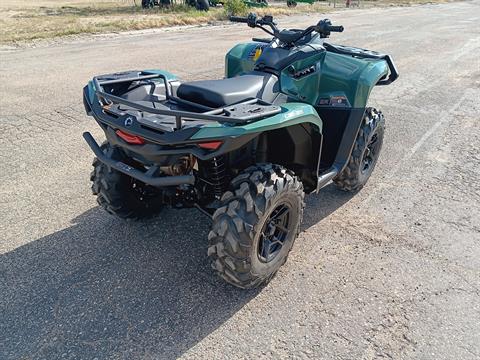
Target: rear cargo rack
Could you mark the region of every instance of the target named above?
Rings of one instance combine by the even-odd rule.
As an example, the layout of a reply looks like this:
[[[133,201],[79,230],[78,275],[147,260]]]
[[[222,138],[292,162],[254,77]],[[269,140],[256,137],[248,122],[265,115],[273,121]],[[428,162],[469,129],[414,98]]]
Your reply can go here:
[[[99,76],[93,78],[93,82],[96,95],[102,108],[107,109],[114,104],[120,104],[137,111],[144,113],[158,115],[170,116],[175,118],[175,130],[180,130],[183,126],[183,120],[196,120],[213,121],[221,123],[243,124],[280,113],[281,107],[261,100],[257,98],[247,100],[227,106],[218,108],[211,108],[204,105],[190,102],[172,95],[169,81],[164,74],[145,71],[131,71],[124,73],[119,73]],[[130,83],[145,80],[153,80],[160,79],[164,81],[166,101],[170,101],[177,104],[199,109],[201,112],[186,111],[182,110],[161,109],[143,105],[106,92],[104,86],[113,84]]]

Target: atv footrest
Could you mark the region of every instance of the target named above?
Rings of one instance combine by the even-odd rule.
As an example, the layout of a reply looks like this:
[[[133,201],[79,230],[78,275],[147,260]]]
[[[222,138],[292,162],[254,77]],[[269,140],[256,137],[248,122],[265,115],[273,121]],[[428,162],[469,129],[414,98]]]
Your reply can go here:
[[[83,137],[98,159],[102,162],[118,171],[147,184],[153,186],[158,187],[175,186],[183,184],[195,184],[195,177],[192,175],[168,176],[155,176],[154,173],[149,171],[143,172],[124,163],[113,159],[104,154],[102,150],[93,137],[89,132],[84,132]]]

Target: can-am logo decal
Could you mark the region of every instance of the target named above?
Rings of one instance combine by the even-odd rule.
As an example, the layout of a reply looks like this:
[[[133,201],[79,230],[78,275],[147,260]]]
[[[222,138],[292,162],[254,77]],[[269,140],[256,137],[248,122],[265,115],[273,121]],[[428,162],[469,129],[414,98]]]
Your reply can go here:
[[[284,115],[285,119],[289,119],[303,115],[304,115],[304,110],[302,109],[296,109],[288,112]]]
[[[259,58],[262,53],[263,49],[268,45],[265,44],[260,44],[262,45],[258,45],[251,49],[248,55],[248,58],[254,61],[255,61]]]
[[[124,125],[127,127],[131,126],[133,123],[133,118],[129,117],[127,117],[124,122]]]

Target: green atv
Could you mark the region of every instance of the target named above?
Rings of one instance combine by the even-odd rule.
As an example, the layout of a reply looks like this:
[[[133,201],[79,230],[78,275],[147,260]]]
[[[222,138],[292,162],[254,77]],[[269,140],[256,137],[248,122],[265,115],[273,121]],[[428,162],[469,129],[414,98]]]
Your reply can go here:
[[[173,74],[160,70],[131,71],[94,77],[84,89],[84,103],[87,114],[93,116],[104,132],[107,140],[100,146],[88,132],[82,134],[96,156],[91,177],[93,193],[105,211],[123,218],[138,219],[154,215],[166,205],[176,208],[195,207],[210,217],[213,223],[208,238],[208,253],[212,266],[225,281],[242,288],[252,288],[268,282],[285,262],[300,229],[304,207],[304,194],[317,192],[331,181],[341,190],[356,192],[363,187],[375,167],[383,143],[385,119],[380,111],[365,106],[373,86],[390,84],[399,76],[390,56],[363,49],[332,44],[326,41],[331,32],[343,32],[343,26],[333,26],[328,19],[302,30],[279,30],[270,15],[259,19],[251,13],[248,17],[231,17],[232,21],[260,28],[273,37],[236,45],[226,56],[226,79],[182,82]]]

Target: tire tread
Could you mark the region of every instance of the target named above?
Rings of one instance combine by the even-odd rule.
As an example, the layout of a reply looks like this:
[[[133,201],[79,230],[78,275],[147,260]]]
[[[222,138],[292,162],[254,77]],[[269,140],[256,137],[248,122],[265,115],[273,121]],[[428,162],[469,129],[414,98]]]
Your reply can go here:
[[[212,266],[221,278],[233,285],[242,288],[252,288],[268,282],[274,275],[276,271],[266,276],[262,276],[253,272],[250,259],[250,254],[254,236],[261,231],[259,221],[265,213],[274,196],[283,191],[294,191],[300,200],[300,212],[295,237],[298,235],[305,205],[304,198],[303,184],[292,172],[278,165],[266,164],[259,164],[248,168],[231,181],[231,189],[221,197],[222,205],[214,212],[212,229],[208,235],[209,243],[208,254],[212,262]]]
[[[381,131],[381,140],[383,143],[383,133],[385,125],[385,120],[382,112],[377,110],[374,108],[367,108],[364,115],[362,122],[347,165],[339,175],[333,179],[333,183],[341,190],[349,192],[355,192],[360,190],[366,183],[370,175],[363,179],[360,178],[360,168],[363,156],[364,150],[374,132]],[[373,171],[375,164],[374,163],[371,171]]]

